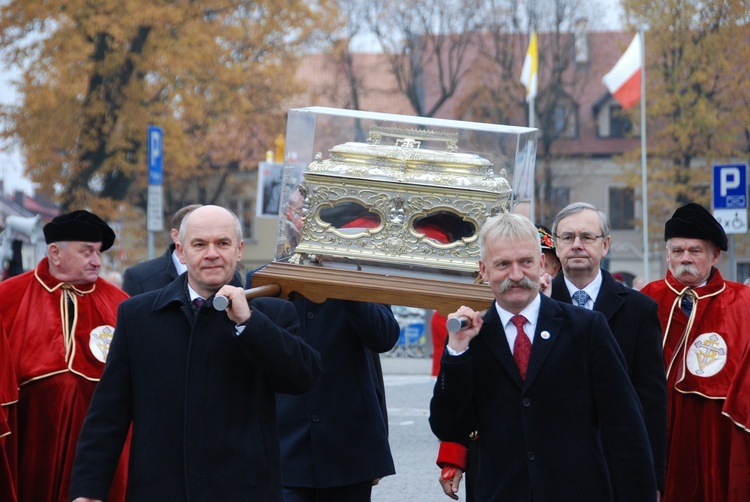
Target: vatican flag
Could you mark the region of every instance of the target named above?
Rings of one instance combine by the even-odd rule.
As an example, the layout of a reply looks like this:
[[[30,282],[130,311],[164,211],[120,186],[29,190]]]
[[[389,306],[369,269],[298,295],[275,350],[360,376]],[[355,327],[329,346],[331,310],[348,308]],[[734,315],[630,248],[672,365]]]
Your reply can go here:
[[[524,62],[520,81],[526,88],[526,101],[530,102],[534,100],[537,94],[538,68],[538,55],[537,34],[535,30],[532,30],[530,41]]]

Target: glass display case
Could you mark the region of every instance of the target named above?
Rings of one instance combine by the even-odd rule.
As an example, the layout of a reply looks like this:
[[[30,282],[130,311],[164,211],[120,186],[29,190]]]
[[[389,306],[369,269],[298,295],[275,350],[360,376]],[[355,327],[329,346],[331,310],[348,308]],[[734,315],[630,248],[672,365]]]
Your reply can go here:
[[[318,107],[291,109],[288,116],[276,255],[276,262],[303,267],[293,272],[320,274],[328,278],[344,273],[337,281],[358,281],[362,277],[347,272],[372,274],[376,277],[414,278],[469,284],[478,283],[479,230],[486,219],[501,211],[509,211],[519,199],[518,195],[533,177],[536,153],[537,129]]]

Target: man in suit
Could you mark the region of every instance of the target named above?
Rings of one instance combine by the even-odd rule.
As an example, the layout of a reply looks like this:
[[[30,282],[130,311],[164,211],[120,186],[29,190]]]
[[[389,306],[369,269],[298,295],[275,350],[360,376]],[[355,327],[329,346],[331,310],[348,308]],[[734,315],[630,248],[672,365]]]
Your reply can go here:
[[[133,296],[148,291],[161,288],[169,283],[186,271],[186,266],[181,263],[176,251],[176,245],[178,241],[179,230],[182,220],[195,209],[201,206],[200,204],[194,204],[183,207],[175,212],[170,221],[170,235],[172,242],[162,256],[141,262],[125,270],[123,279],[122,288],[128,295]]]
[[[320,379],[308,393],[299,396],[280,394],[276,396],[281,450],[285,502],[366,502],[370,500],[372,488],[381,478],[395,473],[389,442],[385,393],[380,354],[392,349],[398,340],[400,328],[389,306],[373,303],[331,299],[318,304],[298,295],[293,301],[300,323],[299,335],[320,353],[324,368]],[[247,273],[246,284],[251,288],[253,271]]]
[[[393,348],[399,337],[399,326],[389,306],[372,303],[330,299],[318,304],[300,296],[293,301],[300,321],[299,335],[320,353],[323,369],[320,379],[310,391],[303,395],[280,394],[276,395],[285,502],[369,502],[374,484],[382,478],[395,473],[388,437],[387,418],[383,410],[385,403],[379,354]]]
[[[569,205],[559,212],[553,223],[552,230],[557,245],[556,251],[562,265],[563,274],[558,274],[552,282],[552,298],[562,302],[570,303],[600,312],[604,315],[624,357],[628,374],[641,404],[652,452],[658,489],[663,492],[666,455],[667,400],[666,379],[661,346],[662,334],[656,302],[647,296],[616,281],[608,271],[600,269],[603,258],[607,255],[610,245],[610,230],[607,215],[592,205],[584,202],[577,202]]]
[[[321,372],[320,355],[294,334],[299,324],[292,304],[277,298],[246,300],[243,288],[230,285],[244,246],[239,219],[228,210],[215,206],[203,206],[190,213],[182,222],[176,249],[188,272],[163,288],[130,298],[119,306],[116,329],[104,374],[91,402],[77,446],[70,497],[79,502],[105,499],[124,440],[133,425],[127,492],[129,499],[182,501],[193,500],[257,500],[281,502],[282,488],[277,424],[274,393],[303,393],[311,389]],[[211,305],[216,295],[224,295],[229,301],[225,311],[217,311]]]
[[[464,472],[466,476],[465,495],[467,502],[474,502],[473,481],[473,467],[478,463],[478,434],[473,432],[464,444],[445,442],[440,443],[436,464],[442,469],[439,481],[445,494],[454,499],[458,498],[456,494]],[[551,279],[557,276],[562,267],[556,252],[554,238],[549,228],[543,225],[537,225],[539,240],[545,263],[544,273],[546,274],[545,284],[547,288],[544,293],[548,294]],[[447,335],[446,319],[440,315],[438,320],[433,315],[432,333],[443,333],[439,347],[434,345],[433,360],[433,376],[438,375],[440,362]]]
[[[537,229],[527,218],[514,214],[501,214],[488,220],[480,232],[480,272],[494,293],[495,301],[484,317],[464,305],[452,315],[465,318],[467,327],[450,334],[431,403],[430,425],[440,440],[459,442],[478,429],[482,438],[475,490],[478,501],[554,500],[561,501],[586,500],[656,500],[657,491],[647,434],[636,395],[629,380],[621,354],[602,314],[552,300],[538,292],[544,267]]]
[[[661,346],[661,327],[657,313],[657,304],[648,297],[616,281],[609,272],[600,269],[603,258],[607,255],[610,244],[610,230],[607,216],[591,204],[578,201],[567,206],[554,219],[552,232],[543,232],[543,227],[539,227],[540,241],[547,265],[548,249],[557,254],[554,260],[562,265],[563,274],[553,274],[551,297],[556,300],[577,305],[571,298],[583,296],[576,291],[584,291],[589,296],[582,298],[583,307],[603,313],[624,357],[629,376],[641,404],[652,451],[658,488],[662,492],[664,485],[666,434],[666,381]],[[440,466],[457,467],[446,479],[441,477],[441,485],[453,484],[455,475],[460,477],[466,455],[460,445],[441,445]],[[471,488],[467,486],[467,499]]]

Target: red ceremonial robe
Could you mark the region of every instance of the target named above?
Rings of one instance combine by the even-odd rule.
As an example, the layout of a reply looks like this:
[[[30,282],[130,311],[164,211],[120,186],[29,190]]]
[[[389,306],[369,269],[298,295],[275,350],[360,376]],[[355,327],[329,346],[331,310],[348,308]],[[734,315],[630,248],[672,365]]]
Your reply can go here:
[[[94,389],[104,369],[104,363],[116,322],[117,307],[128,295],[99,277],[95,283],[75,286],[63,283],[50,275],[46,257],[39,264],[36,269],[0,282],[0,316],[7,338],[19,401],[10,407],[10,434],[5,437],[5,444],[18,502],[68,502],[70,479],[76,444]],[[108,502],[125,501],[127,454],[123,454]]]
[[[10,459],[16,455],[9,455],[6,449],[7,438],[11,433],[9,422],[10,413],[18,398],[18,390],[6,336],[0,322],[0,501],[12,502],[16,501],[14,481],[11,473],[16,469],[11,468]]]
[[[663,330],[664,354],[668,384],[668,444],[664,502],[698,501],[705,502],[747,502],[750,497],[750,288],[741,284],[725,281],[715,268],[712,276],[706,285],[692,290],[679,282],[668,272],[666,279],[649,283],[642,291],[657,301]],[[680,307],[680,300],[687,294],[694,296],[694,306],[689,317]]]

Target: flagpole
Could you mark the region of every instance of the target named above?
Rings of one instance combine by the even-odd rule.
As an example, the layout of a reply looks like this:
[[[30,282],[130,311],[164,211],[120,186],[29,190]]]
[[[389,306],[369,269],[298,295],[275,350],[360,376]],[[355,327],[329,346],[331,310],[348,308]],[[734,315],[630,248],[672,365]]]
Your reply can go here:
[[[532,98],[529,102],[529,125],[530,129],[535,127],[535,122],[534,118],[535,114],[535,98]]]
[[[640,56],[641,60],[641,165],[642,187],[643,235],[643,254],[644,276],[644,284],[650,283],[649,262],[649,258],[648,217],[647,169],[646,135],[646,77],[645,54],[645,33],[643,27],[639,31],[641,39],[641,52]]]
[[[529,219],[533,222],[535,222],[535,170],[532,173],[532,178],[534,178],[532,184],[532,188],[530,198],[529,215]],[[531,97],[533,98],[529,102],[529,128],[535,128],[535,97]]]

